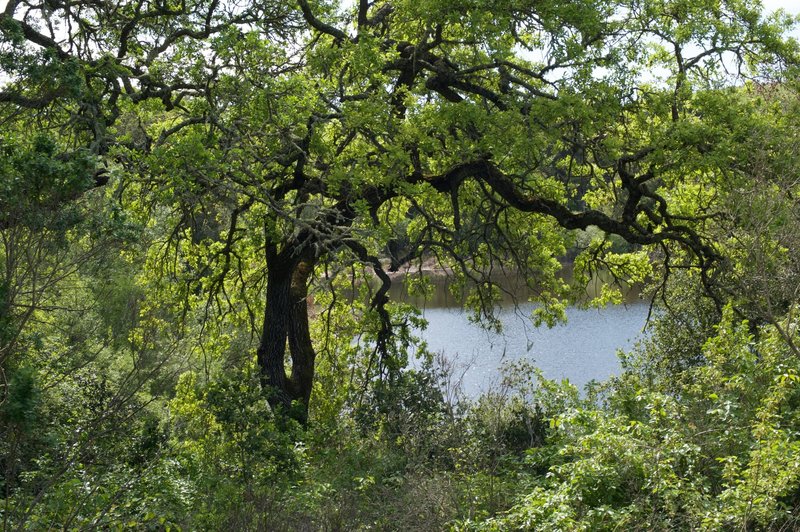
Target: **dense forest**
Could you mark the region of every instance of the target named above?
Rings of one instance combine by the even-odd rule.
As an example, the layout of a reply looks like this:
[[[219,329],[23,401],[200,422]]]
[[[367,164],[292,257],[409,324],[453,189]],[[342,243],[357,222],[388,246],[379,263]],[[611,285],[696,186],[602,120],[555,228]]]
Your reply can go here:
[[[790,36],[796,20],[782,12],[764,13],[758,0],[8,0],[0,13],[0,475],[2,529],[289,530],[800,530],[800,47]],[[544,327],[564,322],[569,305],[602,307],[622,302],[622,292],[635,284],[650,304],[649,334],[622,358],[619,375],[583,389],[546,379],[533,364],[508,365],[501,385],[474,399],[459,392],[452,366],[425,346],[421,309],[389,296],[393,282],[418,298],[431,294],[430,263],[445,273],[476,325],[498,332],[498,303],[506,296],[535,303],[531,324]],[[498,278],[511,273],[524,281],[512,295]],[[587,298],[587,284],[604,278],[602,290]]]

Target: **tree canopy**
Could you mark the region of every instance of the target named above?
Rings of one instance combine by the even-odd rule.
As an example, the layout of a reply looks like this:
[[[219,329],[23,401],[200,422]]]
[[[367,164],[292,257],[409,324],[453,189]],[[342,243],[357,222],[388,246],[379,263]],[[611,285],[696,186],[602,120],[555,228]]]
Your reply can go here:
[[[747,334],[732,318],[749,319],[751,334],[766,326],[765,354],[798,353],[793,322],[800,263],[792,250],[797,242],[797,43],[786,36],[795,21],[782,12],[765,15],[758,0],[357,0],[248,0],[8,0],[0,15],[0,352],[7,501],[48,441],[32,438],[28,456],[20,444],[33,420],[38,390],[53,390],[52,412],[77,388],[86,395],[51,425],[67,428],[77,418],[87,429],[65,437],[64,470],[125,451],[131,463],[146,462],[157,445],[159,417],[139,414],[167,397],[185,423],[175,429],[192,453],[251,453],[264,461],[237,469],[247,481],[294,463],[286,441],[293,425],[347,410],[342,404],[373,389],[396,399],[415,386],[428,391],[425,378],[413,385],[404,372],[421,321],[415,309],[389,298],[390,285],[403,274],[408,289],[424,295],[430,289],[422,272],[432,264],[446,272],[479,323],[497,329],[496,306],[504,290],[503,275],[519,275],[526,286],[510,295],[536,302],[535,323],[554,325],[598,273],[612,280],[593,303],[620,302],[619,285],[648,282],[651,299],[688,317],[670,322],[643,358],[664,376],[692,370],[703,393],[714,388],[705,372],[692,369],[706,356],[716,372],[730,353],[706,341],[715,335],[738,354]],[[94,436],[135,418],[141,439],[100,446]],[[701,394],[682,378],[649,390],[661,398]],[[235,380],[253,368],[260,393]],[[197,427],[213,427],[226,443],[221,445]],[[617,418],[608,419],[604,437],[619,429]],[[205,371],[205,392],[189,369]],[[524,518],[528,507],[496,524]],[[613,397],[629,400],[624,382]],[[436,402],[419,390],[418,404]],[[765,384],[752,393],[778,393]],[[226,377],[211,378],[215,364]],[[608,410],[634,416],[618,405]]]
[[[372,269],[381,283],[368,305],[379,321],[375,341],[382,366],[388,363],[393,330],[387,295],[390,272],[432,256],[474,290],[474,307],[490,320],[497,288],[493,272],[510,268],[524,275],[542,303],[544,318],[555,317],[569,290],[558,275],[559,261],[577,231],[597,227],[603,236],[585,247],[576,262],[585,272],[603,266],[620,278],[640,280],[649,272],[648,253],[659,251],[664,269],[698,267],[708,289],[719,252],[705,236],[704,222],[715,214],[705,195],[743,169],[737,154],[748,128],[749,90],[781,82],[795,58],[794,48],[780,37],[790,20],[779,15],[763,20],[754,2],[595,1],[566,4],[531,2],[361,2],[352,6],[299,1],[297,7],[280,2],[154,2],[9,2],[3,14],[3,64],[8,80],[0,94],[5,124],[60,132],[64,150],[79,149],[95,156],[94,184],[103,185],[115,174],[119,199],[172,226],[163,243],[179,264],[171,274],[185,279],[185,296],[203,294],[209,311],[244,305],[261,337],[257,352],[265,384],[277,390],[277,402],[309,401],[313,381],[315,350],[308,328],[308,287],[327,283],[355,262]],[[621,258],[607,254],[610,235],[616,235],[646,252]],[[283,366],[286,353],[293,364],[288,374]]]

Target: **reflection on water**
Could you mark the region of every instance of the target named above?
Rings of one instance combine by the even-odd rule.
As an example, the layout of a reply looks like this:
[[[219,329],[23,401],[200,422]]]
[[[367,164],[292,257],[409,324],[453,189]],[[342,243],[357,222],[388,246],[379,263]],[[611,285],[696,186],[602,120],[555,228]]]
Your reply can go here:
[[[427,293],[428,297],[409,295],[406,286],[408,280],[404,277],[399,277],[393,280],[389,293],[392,301],[411,303],[421,308],[449,308],[460,307],[464,299],[465,294],[461,291],[454,295],[451,289],[453,279],[445,275],[426,275],[426,281],[430,288]],[[532,292],[521,277],[512,275],[493,277],[493,281],[500,286],[501,306],[506,307],[513,307],[515,303],[524,303],[528,301]],[[623,300],[627,304],[640,304],[639,287],[622,287]],[[600,289],[607,280],[601,277],[590,282],[586,289],[586,298],[590,299],[599,295]],[[567,283],[571,281],[570,275],[568,271],[563,275]],[[419,274],[409,274],[410,279],[418,278]]]
[[[545,327],[533,328],[529,317],[535,305],[525,302],[527,294],[517,298],[520,304],[515,308],[512,297],[507,294],[497,315],[503,325],[503,334],[493,334],[470,322],[467,313],[460,309],[461,301],[449,292],[449,279],[442,276],[429,278],[434,289],[428,301],[408,297],[399,279],[393,285],[392,300],[414,303],[423,308],[425,317],[429,324],[427,330],[417,332],[427,343],[430,351],[443,353],[446,359],[454,362],[457,376],[463,375],[463,390],[468,397],[476,397],[498,383],[501,377],[500,370],[504,363],[524,359],[541,368],[545,377],[557,380],[566,379],[581,388],[591,380],[604,380],[620,371],[617,351],[629,349],[642,334],[648,312],[648,305],[638,299],[638,293],[630,291],[625,295],[626,305],[610,306],[600,309],[581,309],[572,307],[567,310],[568,322],[550,329]]]

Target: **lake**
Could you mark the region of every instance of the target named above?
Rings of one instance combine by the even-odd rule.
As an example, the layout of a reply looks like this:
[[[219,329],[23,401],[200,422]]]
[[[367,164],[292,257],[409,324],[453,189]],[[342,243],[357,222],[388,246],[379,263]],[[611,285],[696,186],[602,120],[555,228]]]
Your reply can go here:
[[[504,363],[524,359],[539,367],[547,379],[567,379],[580,388],[592,380],[603,380],[621,371],[617,351],[630,349],[642,337],[650,305],[638,299],[638,293],[630,292],[626,295],[626,304],[605,307],[600,309],[583,309],[572,307],[567,310],[568,322],[549,329],[545,326],[535,328],[528,317],[535,306],[530,303],[520,303],[516,309],[509,297],[505,298],[497,315],[503,325],[503,334],[493,334],[470,322],[467,314],[460,307],[460,300],[449,294],[446,280],[434,280],[435,293],[428,301],[412,301],[423,309],[428,325],[427,330],[417,332],[427,342],[431,352],[440,353],[454,365],[456,377],[462,376],[462,389],[467,397],[475,397],[497,385],[501,377],[501,368]],[[393,300],[408,300],[399,282],[394,284]]]

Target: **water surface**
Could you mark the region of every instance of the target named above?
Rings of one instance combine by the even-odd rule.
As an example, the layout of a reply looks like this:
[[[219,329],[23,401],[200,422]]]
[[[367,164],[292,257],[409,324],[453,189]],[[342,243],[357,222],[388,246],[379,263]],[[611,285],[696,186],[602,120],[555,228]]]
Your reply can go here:
[[[527,294],[511,295],[515,290],[505,293],[497,314],[503,326],[501,335],[489,332],[470,321],[468,315],[461,307],[461,298],[450,294],[447,277],[431,277],[432,292],[427,300],[407,297],[402,282],[393,283],[392,299],[396,301],[409,301],[423,309],[424,315],[429,324],[426,330],[417,333],[427,342],[429,349],[453,363],[456,377],[462,379],[462,391],[469,397],[475,397],[497,385],[501,378],[501,368],[506,363],[524,359],[540,368],[546,378],[558,380],[567,379],[581,389],[592,380],[604,380],[620,371],[618,351],[630,349],[642,336],[650,305],[640,300],[638,290],[629,290],[625,295],[625,305],[610,305],[600,309],[581,309],[573,306],[567,310],[568,323],[550,328],[543,326],[537,328],[532,325],[530,315],[535,306],[531,303],[519,303],[527,300]],[[512,279],[507,282],[507,286],[521,286],[519,282]]]
[[[503,333],[498,335],[487,331],[469,321],[467,313],[458,308],[435,307],[425,309],[424,316],[429,324],[426,330],[418,332],[432,352],[443,353],[445,358],[455,363],[457,377],[463,376],[463,391],[469,397],[475,397],[497,385],[501,376],[501,367],[507,362],[524,359],[539,367],[546,378],[559,380],[566,379],[581,388],[591,380],[603,380],[621,371],[617,351],[629,349],[640,336],[648,314],[648,304],[640,303],[610,306],[600,309],[581,309],[572,307],[567,310],[568,322],[549,329],[545,326],[535,328],[528,317],[533,309],[533,304],[524,304],[517,310],[505,308],[497,313],[503,325]]]

